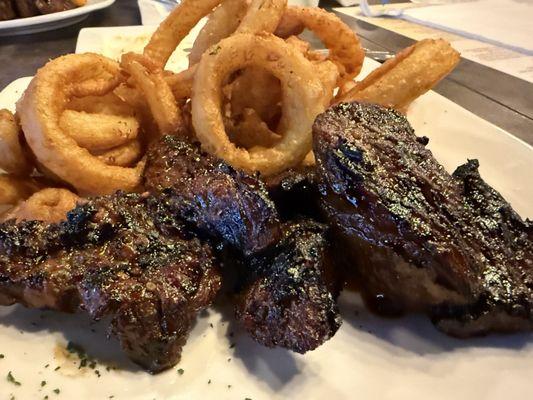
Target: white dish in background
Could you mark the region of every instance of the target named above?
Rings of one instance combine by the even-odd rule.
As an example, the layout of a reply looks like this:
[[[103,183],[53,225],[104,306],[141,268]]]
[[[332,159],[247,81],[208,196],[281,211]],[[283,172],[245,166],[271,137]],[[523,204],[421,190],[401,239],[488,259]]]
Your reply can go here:
[[[88,17],[91,12],[111,6],[116,0],[87,0],[87,5],[70,10],[50,14],[42,15],[26,18],[20,18],[4,21],[0,21],[0,36],[11,36],[35,33],[52,30],[72,25],[79,22]]]
[[[505,398],[525,399],[530,397],[533,372],[533,335],[529,333],[462,340],[450,338],[438,332],[424,316],[413,316],[397,319],[383,319],[370,314],[354,294],[343,294],[340,303],[344,323],[337,335],[317,350],[303,356],[278,349],[271,350],[256,344],[233,324],[233,311],[228,307],[214,307],[200,317],[184,349],[182,361],[170,371],[154,376],[140,370],[127,361],[114,340],[108,342],[104,334],[105,324],[92,325],[85,317],[11,307],[0,307],[0,351],[6,357],[0,361],[0,394],[8,399],[11,394],[18,400],[40,399],[47,395],[52,399],[106,399],[113,395],[113,400],[243,399],[372,399],[493,400]],[[531,177],[533,166],[533,148],[434,92],[430,92],[415,102],[407,115],[418,134],[429,136],[431,150],[450,172],[469,158],[479,158],[483,177],[504,195],[523,217],[533,217],[533,187]],[[123,368],[108,372],[100,365],[101,377],[97,377],[92,369],[80,370],[57,354],[57,343],[65,345],[68,340],[81,344],[93,355],[107,361],[116,360]],[[12,83],[0,95],[0,108],[12,108],[29,81],[25,78]],[[92,44],[81,43],[79,49],[97,52],[102,51],[93,35]],[[23,384],[17,387],[3,379],[10,371]],[[367,60],[365,73],[377,65]],[[52,392],[55,388],[62,390],[58,397]],[[47,382],[43,389],[39,384],[42,380]],[[110,31],[108,38],[117,32]]]

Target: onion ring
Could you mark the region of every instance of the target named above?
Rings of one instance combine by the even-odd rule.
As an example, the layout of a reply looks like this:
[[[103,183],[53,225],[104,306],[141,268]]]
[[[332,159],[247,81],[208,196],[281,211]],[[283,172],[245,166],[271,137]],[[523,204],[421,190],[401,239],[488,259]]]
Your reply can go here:
[[[139,123],[135,118],[101,114],[95,114],[70,110],[65,110],[62,114],[60,118],[59,124],[62,130],[70,135],[75,140],[78,145],[91,151],[107,150],[126,143],[137,137],[139,132]]]
[[[193,66],[185,70],[178,73],[172,73],[165,75],[165,79],[172,91],[176,100],[179,101],[185,99],[190,98],[192,94],[192,88],[194,80],[194,76],[196,71],[196,66]]]
[[[250,0],[225,0],[209,15],[206,23],[199,33],[195,40],[189,55],[189,66],[193,66],[199,62],[203,54],[208,48],[234,33],[241,23],[244,16],[249,9]]]
[[[97,157],[108,165],[111,165],[124,167],[128,167],[134,164],[139,161],[142,156],[142,147],[141,143],[137,140],[133,140],[129,142],[115,148],[99,154],[95,154]]]
[[[42,184],[31,178],[22,178],[11,175],[0,175],[0,205],[14,205],[21,201],[26,199],[34,193],[42,189]]]
[[[68,190],[55,188],[47,188],[33,194],[26,200],[12,209],[2,216],[2,221],[15,220],[18,222],[25,221],[41,221],[49,223],[57,223],[65,220],[68,212],[75,208],[80,198],[76,195]]]
[[[318,37],[330,51],[328,59],[332,61],[339,67],[340,77],[339,84],[347,80],[351,80],[360,73],[364,60],[365,54],[360,42],[355,32],[348,27],[344,22],[334,14],[322,9],[317,8],[294,6],[288,6],[285,12],[285,18],[290,19],[298,20],[308,29],[314,32]]]
[[[281,138],[281,136],[270,130],[268,126],[253,109],[244,109],[240,121],[234,121],[230,118],[225,121],[225,125],[232,142],[239,146],[247,149],[259,146],[268,148],[274,146]]]
[[[144,50],[144,55],[154,61],[159,67],[163,69],[171,55],[191,29],[205,16],[209,14],[212,10],[222,2],[222,0],[182,0],[173,10],[165,20],[161,23]]]
[[[87,93],[85,89],[91,85],[84,85],[84,94],[91,95],[103,95],[104,89],[112,91],[119,80],[114,76],[120,74],[120,69],[117,63],[100,55],[88,54],[73,54],[57,58],[41,68],[31,82],[23,97],[16,106],[28,145],[40,163],[53,174],[82,192],[93,194],[109,194],[119,190],[132,191],[138,186],[141,180],[140,176],[143,166],[142,162],[135,168],[125,168],[109,166],[90,154],[88,150],[79,147],[74,140],[59,127],[59,119],[69,99],[80,92],[77,88],[78,80],[89,82],[94,73],[94,79],[102,79],[101,70],[112,76],[107,83],[99,82],[93,86],[95,93]]]
[[[296,36],[301,34],[305,29],[305,25],[297,18],[292,14],[284,13],[280,21],[278,26],[274,32],[275,35],[284,39],[286,39],[292,36]]]
[[[363,81],[359,82],[348,92],[342,95],[336,100],[337,102],[360,101],[375,103],[400,110],[404,110],[410,103],[428,91],[453,70],[460,60],[460,54],[450,46],[448,42],[444,40],[425,39],[403,50],[394,58],[387,61],[380,67],[369,74]]]
[[[69,101],[65,108],[71,110],[96,114],[101,114],[119,116],[135,117],[136,112],[135,108],[131,106],[113,93],[109,93],[103,96],[97,96],[75,97]]]
[[[211,13],[213,9],[221,4],[223,0],[182,0],[159,26],[144,50],[144,54],[158,66],[163,69],[174,51],[189,32],[203,17]],[[272,32],[276,29],[287,6],[287,0],[253,0],[236,33],[249,33]]]
[[[125,71],[129,74],[139,89],[144,95],[149,106],[152,114],[158,126],[160,135],[175,134],[184,131],[183,119],[177,106],[175,97],[166,81],[162,70],[150,70],[138,60],[136,56],[131,53],[123,54],[121,65]]]
[[[11,174],[20,175],[28,175],[33,171],[34,167],[30,162],[25,151],[22,146],[20,141],[22,132],[12,113],[7,110],[0,110],[0,168]]]
[[[324,88],[316,76],[311,63],[292,46],[271,34],[252,35],[248,34],[236,34],[222,41],[207,51],[199,64],[194,83],[192,103],[192,118],[197,137],[207,151],[224,159],[235,167],[250,171],[258,171],[265,175],[271,175],[300,163],[311,149],[312,141],[311,129],[314,120],[326,107],[324,96]],[[256,147],[249,150],[238,148],[229,140],[226,134],[221,113],[221,100],[222,86],[226,78],[233,72],[251,66],[260,66],[276,76],[282,82],[283,92],[283,107],[287,117],[286,129],[281,140],[271,148]]]
[[[242,71],[240,75],[231,84],[230,96],[231,114],[234,118],[244,117],[246,110],[252,109],[261,120],[266,122],[273,130],[279,121],[281,109],[282,90],[280,80],[264,69],[255,67],[251,67]]]

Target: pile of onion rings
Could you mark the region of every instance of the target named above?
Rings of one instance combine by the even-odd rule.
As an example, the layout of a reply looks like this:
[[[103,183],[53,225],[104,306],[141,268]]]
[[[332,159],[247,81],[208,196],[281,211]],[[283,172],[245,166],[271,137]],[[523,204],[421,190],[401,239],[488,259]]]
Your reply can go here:
[[[200,142],[205,150],[222,158],[235,167],[266,176],[276,174],[293,167],[313,164],[311,127],[316,116],[332,104],[343,101],[367,101],[405,110],[411,102],[434,86],[457,65],[460,56],[444,40],[424,40],[401,52],[360,82],[355,81],[363,66],[364,51],[356,34],[335,15],[319,8],[288,6],[286,0],[182,0],[156,30],[141,54],[125,53],[118,62],[96,54],[67,55],[51,61],[39,70],[17,105],[16,115],[0,109],[0,166],[7,174],[0,176],[0,206],[10,207],[4,218],[58,221],[81,197],[108,194],[118,190],[139,191],[147,146],[162,135],[186,136]],[[180,43],[203,17],[207,21],[197,37],[189,56],[189,67],[181,72],[165,70],[167,62]],[[326,50],[313,49],[300,35],[306,28],[324,43]]]

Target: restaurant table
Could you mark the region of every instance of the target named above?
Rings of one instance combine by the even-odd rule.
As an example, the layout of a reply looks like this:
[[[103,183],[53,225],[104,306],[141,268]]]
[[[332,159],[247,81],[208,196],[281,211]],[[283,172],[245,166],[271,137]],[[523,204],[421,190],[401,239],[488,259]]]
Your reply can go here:
[[[533,84],[511,76],[468,60],[462,59],[457,69],[439,84],[434,90],[479,116],[504,129],[533,146]],[[75,51],[77,37],[80,29],[88,27],[124,26],[141,24],[140,15],[136,0],[117,0],[114,5],[106,9],[92,13],[87,19],[75,25],[53,31],[21,36],[0,37],[0,90],[17,78],[33,75],[37,69],[50,59]],[[372,50],[396,52],[412,44],[413,40],[363,21],[338,14],[348,25],[358,33],[365,48]],[[320,6],[327,8],[338,7],[337,3],[332,0],[321,0]],[[392,0],[389,2],[403,2],[400,0]]]

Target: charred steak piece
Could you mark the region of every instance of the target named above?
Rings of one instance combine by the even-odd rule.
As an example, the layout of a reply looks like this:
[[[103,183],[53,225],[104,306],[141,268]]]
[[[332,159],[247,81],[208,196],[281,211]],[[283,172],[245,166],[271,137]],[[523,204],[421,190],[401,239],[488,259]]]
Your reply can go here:
[[[174,136],[166,136],[150,149],[145,172],[145,185],[148,190],[158,194],[167,205],[169,214],[187,222],[191,227],[212,238],[219,240],[248,255],[265,248],[279,239],[281,234],[278,214],[263,185],[259,180],[241,171],[237,171],[221,160],[202,152],[198,146],[182,140]]]
[[[340,240],[344,241],[361,281],[366,298],[379,300],[381,305],[401,311],[423,311],[429,313],[438,327],[449,334],[464,337],[498,331],[532,330],[533,326],[533,227],[531,222],[522,220],[502,197],[482,180],[477,170],[477,161],[472,161],[461,167],[452,175],[448,174],[425,147],[427,139],[417,137],[405,118],[398,113],[378,106],[353,103],[338,105],[319,116],[314,125],[314,144],[323,194],[322,208]]]
[[[249,282],[239,297],[236,314],[239,321],[252,337],[256,341],[268,347],[280,346],[301,353],[315,349],[333,336],[339,328],[341,322],[335,299],[337,292],[334,276],[327,252],[326,226],[310,221],[288,224],[284,227],[283,238],[274,246],[248,259],[246,264]]]
[[[15,12],[13,0],[0,0],[0,21],[3,21],[13,19],[17,17],[16,13]]]
[[[255,340],[267,346],[282,346],[301,353],[314,349],[332,336],[339,327],[339,318],[333,293],[335,288],[329,284],[332,278],[324,226],[313,222],[281,225],[274,205],[268,196],[262,183],[255,178],[233,169],[223,162],[201,152],[197,146],[180,140],[175,137],[166,137],[150,149],[145,174],[146,187],[162,198],[167,210],[166,217],[171,225],[173,220],[186,222],[190,229],[199,229],[201,233],[215,240],[231,245],[221,255],[225,266],[240,265],[239,277],[241,286],[246,286],[237,310],[239,319]]]
[[[181,349],[191,328],[197,312],[210,304],[220,287],[220,275],[209,246],[201,243],[194,235],[175,224],[168,226],[162,218],[161,203],[153,197],[119,193],[115,195],[91,200],[70,212],[67,222],[56,224],[29,222],[16,224],[12,221],[0,225],[0,304],[9,305],[17,302],[30,307],[46,307],[61,311],[72,312],[83,309],[96,319],[112,314],[112,331],[120,339],[123,349],[133,361],[154,373],[172,366],[179,361]]]

